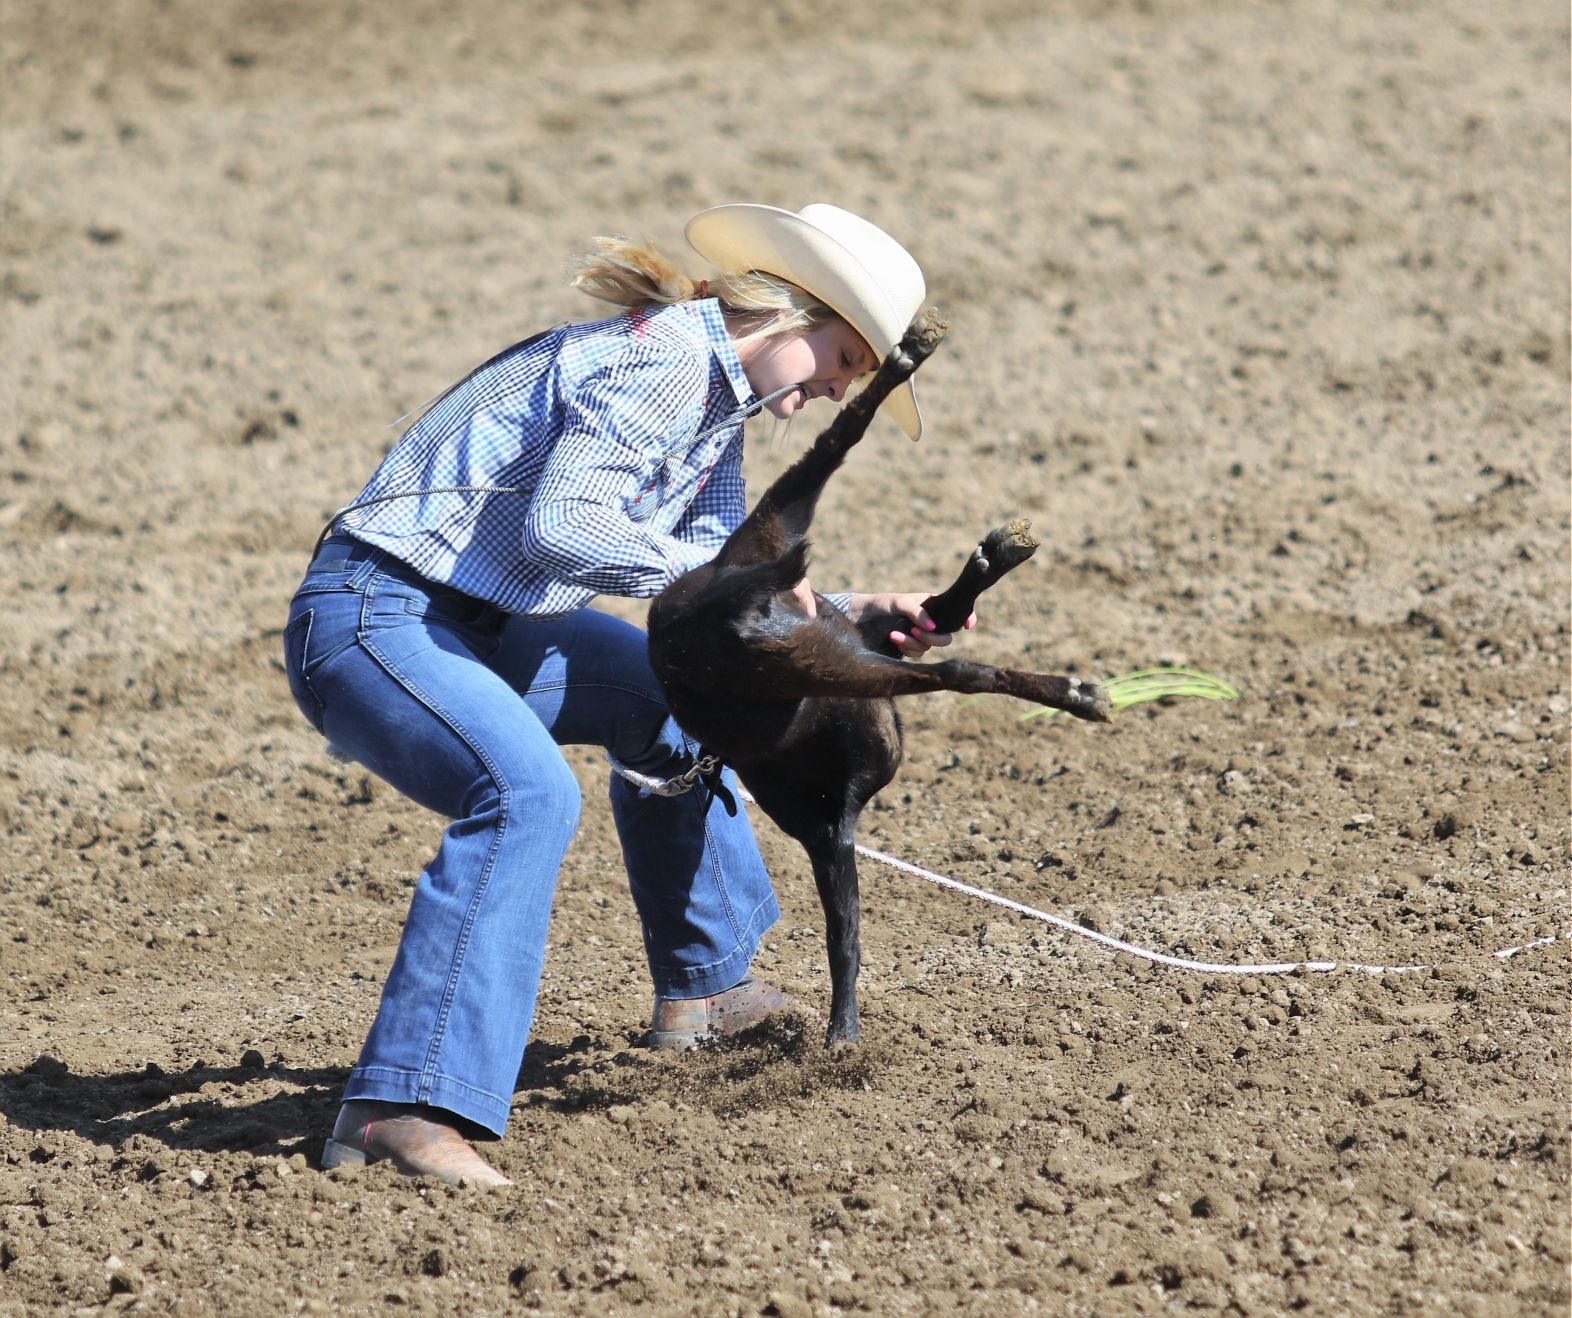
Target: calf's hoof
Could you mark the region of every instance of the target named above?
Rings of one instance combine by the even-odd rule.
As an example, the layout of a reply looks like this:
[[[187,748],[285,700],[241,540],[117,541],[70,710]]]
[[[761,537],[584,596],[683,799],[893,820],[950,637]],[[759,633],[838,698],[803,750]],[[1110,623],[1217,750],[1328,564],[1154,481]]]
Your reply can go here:
[[[979,566],[985,571],[992,571],[996,577],[1005,574],[1030,558],[1039,546],[1040,540],[1032,530],[1029,519],[1017,518],[989,533],[974,552],[981,560]]]
[[[826,1048],[834,1054],[856,1047],[860,1041],[860,1024],[855,1020],[845,1023],[832,1022],[827,1030],[826,1041]]]
[[[930,307],[920,312],[912,322],[891,354],[892,361],[909,373],[913,372],[934,352],[946,333],[948,327],[934,308]]]
[[[1076,717],[1088,721],[1107,723],[1111,720],[1113,711],[1111,701],[1105,688],[1099,683],[1071,677],[1069,681],[1069,686],[1064,706],[1066,711]]]

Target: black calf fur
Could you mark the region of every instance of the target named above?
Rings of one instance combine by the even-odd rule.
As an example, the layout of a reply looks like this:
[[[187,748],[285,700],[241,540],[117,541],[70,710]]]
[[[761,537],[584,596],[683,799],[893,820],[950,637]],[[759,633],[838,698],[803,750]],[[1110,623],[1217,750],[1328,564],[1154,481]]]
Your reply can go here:
[[[833,989],[827,1043],[855,1042],[859,1033],[855,988],[859,964],[859,901],[853,832],[862,809],[893,777],[901,761],[901,735],[891,696],[939,690],[1012,694],[1097,722],[1108,719],[1108,700],[1098,684],[959,661],[903,663],[887,635],[905,619],[879,617],[857,626],[821,597],[814,620],[800,613],[789,591],[805,574],[808,531],[818,496],[890,391],[911,376],[943,338],[944,326],[929,312],[917,319],[866,387],[819,436],[809,451],[772,485],[713,561],[675,580],[651,605],[648,629],[650,657],[678,723],[697,743],[732,767],[766,814],[803,846],[810,859],[825,915]],[[995,531],[973,552],[955,585],[925,604],[941,631],[958,630],[981,592],[1030,555],[1036,544],[1023,521]]]

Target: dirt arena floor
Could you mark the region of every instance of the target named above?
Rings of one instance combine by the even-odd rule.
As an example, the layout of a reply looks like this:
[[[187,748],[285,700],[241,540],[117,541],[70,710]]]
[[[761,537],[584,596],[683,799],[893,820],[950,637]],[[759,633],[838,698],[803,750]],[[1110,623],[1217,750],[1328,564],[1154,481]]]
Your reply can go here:
[[[0,1315],[112,1309],[154,1313],[844,1312],[1566,1313],[1569,1259],[1568,23],[1565,4],[1402,0],[980,0],[967,6],[728,0],[332,4],[287,0],[0,0],[0,682]],[[1092,676],[1185,661],[1235,682],[1238,701],[1143,706],[1105,728],[1034,719],[1010,701],[908,700],[908,764],[863,822],[869,845],[1160,951],[1224,963],[1319,959],[1426,966],[1409,974],[1210,975],[1167,969],[865,863],[864,1047],[832,1060],[801,1027],[676,1060],[636,1050],[648,992],[596,755],[575,751],[586,821],[562,876],[539,1016],[506,1139],[486,1148],[517,1185],[494,1196],[315,1164],[439,822],[325,751],[290,703],[278,659],[284,609],[323,516],[355,493],[395,433],[385,426],[504,344],[597,307],[565,287],[565,261],[597,232],[630,231],[677,246],[688,213],[736,199],[839,203],[884,223],[919,255],[952,334],[920,379],[931,429],[918,447],[881,422],[824,500],[814,578],[820,588],[938,586],[988,525],[1025,513],[1046,535],[1038,557],[991,596],[965,654]],[[801,853],[760,825],[785,910],[758,967],[815,1005],[828,997],[820,914]],[[827,414],[750,436],[753,488],[782,467]]]

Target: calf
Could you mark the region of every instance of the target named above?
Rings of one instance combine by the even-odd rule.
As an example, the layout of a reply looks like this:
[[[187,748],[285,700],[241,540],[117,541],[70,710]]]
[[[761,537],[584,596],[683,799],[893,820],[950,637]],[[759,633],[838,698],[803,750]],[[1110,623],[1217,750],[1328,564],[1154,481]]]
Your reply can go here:
[[[1094,721],[1107,721],[1110,706],[1100,685],[1070,677],[1028,673],[957,659],[928,663],[905,663],[888,638],[892,627],[910,626],[909,619],[887,615],[854,623],[820,597],[816,618],[805,617],[790,592],[806,573],[809,527],[820,491],[865,431],[878,405],[935,350],[945,328],[929,311],[915,321],[863,391],[842,409],[805,455],[777,479],[711,562],[682,575],[653,601],[647,629],[651,661],[677,722],[707,752],[733,768],[766,815],[807,850],[826,919],[832,991],[827,1044],[853,1043],[860,1035],[854,987],[859,967],[859,898],[853,834],[862,809],[893,778],[901,759],[901,732],[891,697],[938,690],[1011,694]],[[994,532],[972,553],[954,586],[924,604],[941,632],[960,629],[980,593],[1029,556],[1037,544],[1026,522],[1016,521]]]

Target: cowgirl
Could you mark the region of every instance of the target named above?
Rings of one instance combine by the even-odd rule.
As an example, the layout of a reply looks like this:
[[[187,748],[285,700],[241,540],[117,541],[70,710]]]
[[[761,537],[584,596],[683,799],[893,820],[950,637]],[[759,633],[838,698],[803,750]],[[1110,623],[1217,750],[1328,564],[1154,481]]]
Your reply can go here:
[[[892,347],[925,298],[920,268],[884,231],[836,207],[812,204],[799,213],[740,203],[706,210],[687,225],[688,242],[721,273],[698,286],[652,248],[607,238],[578,263],[575,286],[627,310],[607,320],[556,328],[507,349],[450,389],[409,428],[353,504],[336,516],[293,601],[284,641],[291,693],[317,730],[409,797],[452,820],[416,886],[397,954],[323,1161],[325,1167],[388,1158],[403,1172],[479,1184],[507,1184],[465,1137],[503,1131],[534,1008],[556,875],[579,818],[580,792],[558,745],[597,744],[638,773],[666,779],[690,767],[694,750],[666,712],[640,629],[586,607],[597,594],[648,597],[714,555],[745,514],[742,419],[764,408],[784,419],[816,396],[836,401]],[[789,1003],[784,994],[747,973],[759,940],[780,914],[745,814],[705,808],[709,793],[659,797],[614,776],[609,793],[655,990],[652,1045],[673,1048],[740,1029]],[[898,612],[914,624],[891,637],[913,658],[949,639],[934,633],[915,593],[828,596],[849,615]],[[910,383],[883,406],[914,440],[922,425]],[[807,580],[795,592],[805,612],[817,607]]]

